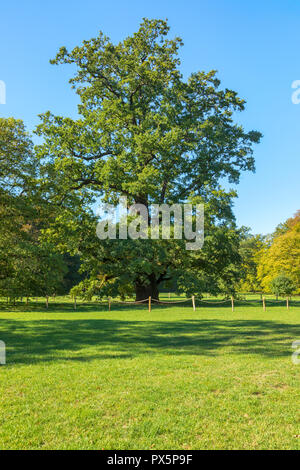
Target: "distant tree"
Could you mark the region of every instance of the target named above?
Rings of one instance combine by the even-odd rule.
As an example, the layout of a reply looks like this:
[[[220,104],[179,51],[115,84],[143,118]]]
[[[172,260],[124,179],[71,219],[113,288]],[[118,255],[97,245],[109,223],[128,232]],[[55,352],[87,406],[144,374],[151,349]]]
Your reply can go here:
[[[282,274],[292,279],[296,286],[296,288],[300,293],[300,211],[298,211],[295,216],[287,221],[283,231],[281,226],[279,231],[275,230],[275,235],[271,238],[270,243],[263,248],[259,254],[258,273],[258,278],[265,290],[269,290],[273,279]]]
[[[284,275],[280,275],[278,276],[272,280],[270,284],[271,290],[277,297],[280,296],[285,296],[292,295],[296,290],[296,286],[294,282],[290,277]]]
[[[14,253],[9,254],[8,262],[10,265],[10,269],[0,281],[0,295],[14,299],[22,297],[47,297],[57,292],[63,280],[64,275],[66,272],[66,266],[61,255],[55,252],[53,247],[45,245],[41,243],[33,238],[28,238],[27,242],[16,246]]]
[[[60,284],[65,270],[64,263],[61,255],[56,252],[54,245],[43,243],[40,239],[41,230],[45,228],[51,216],[51,207],[49,203],[41,198],[39,190],[39,160],[35,158],[32,142],[22,121],[11,118],[0,118],[0,215],[1,219],[0,230],[0,295],[14,298],[28,296],[49,295],[54,292]]]
[[[248,229],[242,236],[239,251],[242,259],[241,272],[241,279],[239,285],[239,290],[242,292],[257,292],[261,290],[261,285],[258,279],[257,275],[257,271],[259,260],[259,254],[265,245],[265,238],[261,235],[251,235]]]
[[[26,245],[28,238],[25,228],[28,220],[32,218],[33,213],[32,208],[32,203],[33,193],[31,184],[36,175],[36,168],[33,161],[33,145],[22,121],[11,118],[0,118],[0,215],[1,219],[0,230],[0,283],[7,285],[7,280],[15,278],[15,261],[18,257],[18,247]],[[10,286],[12,289],[11,281]]]

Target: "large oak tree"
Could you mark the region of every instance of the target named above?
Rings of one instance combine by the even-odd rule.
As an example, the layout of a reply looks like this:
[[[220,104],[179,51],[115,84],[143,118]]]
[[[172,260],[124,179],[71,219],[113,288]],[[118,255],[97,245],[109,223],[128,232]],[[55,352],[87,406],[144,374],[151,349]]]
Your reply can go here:
[[[52,64],[73,64],[77,70],[70,81],[80,99],[78,119],[53,115],[49,112],[43,114],[37,132],[45,141],[38,149],[48,193],[61,209],[60,222],[64,211],[74,209],[80,220],[76,206],[79,200],[87,208],[93,197],[115,204],[119,196],[127,196],[130,203],[142,203],[148,207],[153,203],[179,203],[194,199],[208,204],[213,199],[212,219],[226,225],[232,217],[228,196],[219,187],[220,179],[227,178],[230,182],[238,183],[241,171],[254,169],[252,146],[260,140],[260,133],[255,131],[246,132],[243,127],[234,122],[234,113],[244,110],[245,103],[233,90],[221,89],[215,71],[194,73],[185,81],[180,70],[179,49],[182,45],[181,38],[169,39],[169,25],[165,21],[144,19],[137,32],[116,45],[102,33],[70,51],[62,46]],[[151,295],[157,298],[159,284],[174,275],[174,271],[183,273],[186,268],[195,264],[195,270],[190,279],[205,268],[209,271],[208,263],[195,262],[198,255],[186,253],[178,242],[172,245],[151,240],[125,241],[115,244],[98,242],[98,248],[89,251],[83,240],[84,236],[78,236],[78,251],[84,257],[94,259],[94,277],[97,271],[121,289],[128,283],[134,288],[138,299]],[[223,238],[223,246],[215,239],[216,250],[210,259],[221,264],[230,250],[226,244],[231,234]],[[218,266],[215,270],[221,273],[224,267]],[[192,262],[185,261],[192,256]],[[234,248],[232,258],[236,257]]]

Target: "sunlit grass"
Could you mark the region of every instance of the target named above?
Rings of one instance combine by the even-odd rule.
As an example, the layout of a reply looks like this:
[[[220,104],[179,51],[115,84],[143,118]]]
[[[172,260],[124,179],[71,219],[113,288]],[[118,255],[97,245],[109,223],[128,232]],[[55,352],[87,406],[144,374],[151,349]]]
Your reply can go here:
[[[299,407],[300,367],[291,362],[291,343],[300,338],[300,308],[292,306],[288,312],[284,305],[270,307],[264,313],[261,306],[244,306],[237,304],[235,312],[231,312],[230,305],[200,306],[194,313],[190,303],[169,307],[154,306],[150,314],[146,306],[122,307],[114,305],[110,313],[105,302],[102,306],[93,302],[78,305],[75,312],[71,302],[64,299],[51,300],[48,311],[41,299],[36,305],[9,307],[3,302],[0,313],[0,337],[7,345],[7,364],[0,367],[0,449],[214,449],[299,449],[300,422]]]

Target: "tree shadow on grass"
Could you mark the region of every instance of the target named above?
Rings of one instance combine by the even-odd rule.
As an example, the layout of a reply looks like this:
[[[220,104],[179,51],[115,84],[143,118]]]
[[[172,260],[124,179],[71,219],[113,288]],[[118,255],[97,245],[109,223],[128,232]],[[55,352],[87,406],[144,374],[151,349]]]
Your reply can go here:
[[[282,357],[291,355],[290,342],[300,338],[300,325],[281,323],[275,321],[255,320],[193,319],[178,321],[130,321],[110,319],[81,319],[59,320],[55,319],[35,320],[1,319],[0,330],[0,337],[6,343],[7,351],[7,364],[25,364],[60,360],[81,361],[90,361],[96,359],[113,359],[132,358],[147,354],[186,355],[199,355],[214,356],[220,353],[220,348],[225,355],[228,347],[233,353],[258,355],[264,357]]]

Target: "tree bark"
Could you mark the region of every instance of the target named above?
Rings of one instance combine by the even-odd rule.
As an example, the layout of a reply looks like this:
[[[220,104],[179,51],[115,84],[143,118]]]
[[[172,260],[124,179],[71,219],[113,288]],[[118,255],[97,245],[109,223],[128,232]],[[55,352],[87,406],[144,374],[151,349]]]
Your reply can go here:
[[[155,278],[151,278],[149,284],[140,284],[138,281],[135,286],[136,300],[137,301],[148,299],[150,295],[152,299],[159,299],[159,293],[157,280]]]

